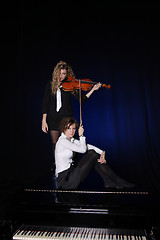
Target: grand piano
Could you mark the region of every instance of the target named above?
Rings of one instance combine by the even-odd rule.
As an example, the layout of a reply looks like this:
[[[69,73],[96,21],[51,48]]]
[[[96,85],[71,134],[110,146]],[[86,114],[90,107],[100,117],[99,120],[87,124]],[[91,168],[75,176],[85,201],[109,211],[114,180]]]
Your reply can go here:
[[[113,189],[103,190],[89,190],[79,189],[75,191],[68,191],[58,190],[52,186],[46,185],[48,186],[26,186],[18,189],[12,197],[12,201],[8,201],[7,209],[11,224],[12,232],[12,236],[10,239],[18,240],[19,239],[25,239],[29,240],[34,239],[46,240],[55,239],[105,239],[112,240],[118,239],[131,240],[136,239],[151,240],[160,240],[159,231],[159,212],[158,208],[159,202],[150,191],[139,189],[127,189],[117,190]]]

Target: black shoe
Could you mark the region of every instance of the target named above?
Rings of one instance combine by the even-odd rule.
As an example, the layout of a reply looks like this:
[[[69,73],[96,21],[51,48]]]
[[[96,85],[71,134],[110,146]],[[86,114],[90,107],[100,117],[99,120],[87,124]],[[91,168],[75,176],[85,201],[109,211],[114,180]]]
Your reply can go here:
[[[135,186],[136,185],[129,183],[125,183],[127,184],[122,184],[123,188],[134,188]]]
[[[131,188],[135,187],[135,184],[130,183],[124,180],[120,181],[116,184],[122,186],[122,188]]]
[[[110,184],[105,184],[105,188],[106,190],[113,189],[123,189],[124,187],[124,186],[116,184],[117,183],[114,183]]]

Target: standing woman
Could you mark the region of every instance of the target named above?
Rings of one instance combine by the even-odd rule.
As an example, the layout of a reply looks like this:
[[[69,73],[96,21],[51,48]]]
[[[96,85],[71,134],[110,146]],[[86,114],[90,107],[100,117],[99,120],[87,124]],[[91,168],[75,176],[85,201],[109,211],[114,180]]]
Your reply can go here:
[[[75,77],[72,69],[70,65],[63,61],[59,61],[61,62],[58,62],[54,69],[52,76],[52,81],[47,83],[45,90],[42,105],[42,115],[43,113],[42,122],[42,131],[46,133],[49,131],[51,136],[53,147],[53,154],[55,149],[55,145],[58,139],[60,133],[59,132],[59,124],[62,118],[67,116],[71,117],[73,116],[73,112],[71,104],[71,95],[74,95],[77,100],[79,99],[79,93],[77,92],[72,92],[64,91],[62,88],[62,84],[67,78],[68,77]],[[101,87],[101,83],[97,83],[86,95],[82,95],[82,102],[85,102],[91,95],[94,91],[99,89]]]

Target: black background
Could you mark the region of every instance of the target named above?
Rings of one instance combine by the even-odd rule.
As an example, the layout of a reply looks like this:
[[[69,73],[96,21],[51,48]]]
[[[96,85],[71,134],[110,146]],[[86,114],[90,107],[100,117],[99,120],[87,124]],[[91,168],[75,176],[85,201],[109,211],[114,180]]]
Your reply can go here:
[[[39,178],[49,175],[52,162],[52,149],[50,137],[41,131],[41,106],[45,84],[50,80],[53,69],[57,62],[61,60],[67,61],[72,67],[77,78],[89,78],[96,82],[101,81],[112,86],[111,90],[99,89],[83,107],[83,121],[86,135],[88,142],[105,150],[107,156],[108,164],[123,177],[141,187],[148,187],[157,192],[160,188],[160,152],[159,148],[160,138],[160,131],[159,124],[160,120],[159,107],[160,73],[159,42],[160,38],[158,5],[154,3],[120,3],[104,1],[93,1],[41,2],[17,1],[12,3],[6,2],[1,9],[1,58],[2,62],[1,87],[2,102],[1,115],[1,140],[2,144],[1,157],[0,180],[1,186],[12,185],[34,184]],[[79,119],[79,105],[73,100],[74,116]],[[98,188],[101,184],[101,180],[97,177],[95,183]],[[93,183],[91,175],[91,181],[88,180],[89,187]]]

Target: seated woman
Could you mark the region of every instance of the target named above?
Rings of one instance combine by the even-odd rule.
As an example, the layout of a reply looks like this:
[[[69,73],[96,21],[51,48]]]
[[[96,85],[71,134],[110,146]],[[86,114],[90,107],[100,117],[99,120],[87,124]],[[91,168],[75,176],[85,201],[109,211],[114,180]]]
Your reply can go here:
[[[105,156],[105,152],[102,150],[92,145],[86,143],[86,139],[84,135],[83,136],[84,131],[83,126],[80,125],[79,130],[77,121],[73,118],[69,117],[62,118],[60,125],[60,129],[61,135],[58,140],[56,144],[55,153],[56,175],[56,180],[58,189],[62,189],[66,190],[73,189],[77,189],[81,182],[83,182],[93,168],[94,168],[103,179],[105,188],[130,188],[134,186],[133,184],[129,183],[121,178],[115,173],[111,169],[106,163]],[[73,160],[74,152],[83,153],[83,157],[79,161],[76,167]],[[75,134],[77,129],[78,129],[79,140],[73,138]]]

